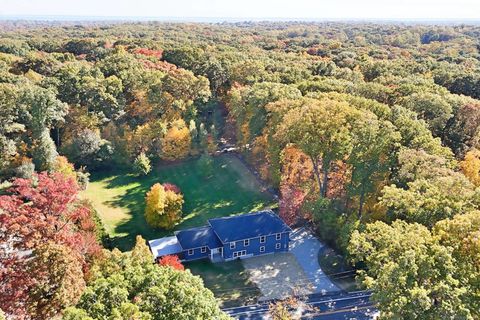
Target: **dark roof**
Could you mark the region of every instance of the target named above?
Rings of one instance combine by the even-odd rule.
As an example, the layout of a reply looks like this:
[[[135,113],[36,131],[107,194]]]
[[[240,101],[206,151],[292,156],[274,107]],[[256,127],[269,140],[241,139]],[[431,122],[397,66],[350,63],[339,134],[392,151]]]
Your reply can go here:
[[[265,236],[277,233],[287,232],[292,231],[277,215],[270,210],[262,211],[235,216],[210,219],[208,221],[217,235],[223,243],[245,239],[254,238],[261,236]]]
[[[210,226],[204,226],[206,227],[201,227],[182,230],[175,233],[182,248],[185,250],[197,248],[207,246],[211,249],[221,247],[222,245],[218,238],[215,234]]]

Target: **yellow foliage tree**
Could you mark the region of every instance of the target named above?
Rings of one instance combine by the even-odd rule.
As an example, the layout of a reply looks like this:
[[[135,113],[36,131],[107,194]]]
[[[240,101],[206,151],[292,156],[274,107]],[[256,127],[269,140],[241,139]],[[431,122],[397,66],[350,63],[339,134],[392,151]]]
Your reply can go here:
[[[173,123],[171,128],[167,132],[162,142],[162,149],[161,158],[165,160],[175,160],[185,158],[189,153],[191,145],[191,137],[190,132],[188,128],[183,120],[178,120]]]
[[[476,149],[473,149],[465,154],[464,160],[460,162],[460,167],[464,175],[476,186],[480,186],[480,151]]]
[[[62,174],[67,177],[72,178],[76,181],[77,175],[77,174],[74,168],[73,164],[70,163],[66,157],[62,156],[57,156],[54,163],[54,171]]]
[[[146,199],[145,218],[148,224],[152,226],[167,229],[171,229],[180,220],[182,213],[182,207],[184,202],[182,194],[170,190],[166,190],[160,183],[156,183],[151,188],[149,192],[147,192]]]

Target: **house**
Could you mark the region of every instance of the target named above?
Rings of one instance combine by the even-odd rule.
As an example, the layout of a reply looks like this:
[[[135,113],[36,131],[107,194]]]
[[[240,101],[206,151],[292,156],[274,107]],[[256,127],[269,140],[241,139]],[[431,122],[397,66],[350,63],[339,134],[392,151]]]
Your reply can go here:
[[[290,233],[291,229],[271,210],[263,211],[234,216],[210,219],[207,226],[205,226],[177,231],[174,236],[149,241],[150,248],[155,259],[168,255],[178,255],[182,261],[189,261],[207,258],[214,262],[227,261],[239,258],[244,258],[278,252],[285,252],[289,250]]]

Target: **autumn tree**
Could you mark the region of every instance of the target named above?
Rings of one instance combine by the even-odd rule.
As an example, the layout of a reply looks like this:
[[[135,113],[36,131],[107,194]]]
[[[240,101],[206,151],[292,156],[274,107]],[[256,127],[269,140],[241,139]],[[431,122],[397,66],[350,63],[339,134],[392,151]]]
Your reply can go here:
[[[476,149],[472,149],[466,153],[464,159],[460,163],[460,167],[464,175],[476,186],[480,186],[480,151]]]
[[[82,258],[78,256],[78,252],[73,251],[64,245],[49,242],[35,248],[32,261],[29,264],[29,273],[34,277],[35,281],[29,293],[29,312],[32,318],[37,319],[50,319],[58,314],[65,308],[69,306],[75,305],[78,301],[85,287],[81,262]]]
[[[165,190],[164,186],[158,183],[157,183],[152,186],[145,199],[146,203],[145,212],[145,218],[148,224],[154,227],[169,229],[173,228],[176,223],[181,219],[183,202],[184,202],[182,194],[171,190]]]
[[[342,159],[350,153],[352,147],[350,129],[351,121],[360,113],[346,103],[327,99],[321,101],[317,100],[308,99],[290,110],[283,117],[283,122],[279,125],[276,137],[288,143],[292,143],[300,149],[309,157],[312,162],[316,180],[318,184],[321,196],[326,197],[328,189],[328,176],[332,163],[336,160]]]
[[[162,141],[161,148],[161,158],[165,160],[175,160],[185,158],[188,154],[190,150],[191,144],[191,139],[190,132],[188,128],[183,120],[177,120],[170,128],[166,133]]]
[[[158,262],[159,265],[162,266],[168,266],[173,268],[177,270],[184,270],[184,267],[181,262],[177,255],[168,255],[167,256],[163,256]]]
[[[95,225],[91,221],[91,211],[78,201],[78,187],[73,178],[67,178],[59,173],[48,174],[40,173],[32,179],[16,179],[7,194],[0,196],[0,227],[3,231],[0,235],[0,239],[5,245],[0,248],[0,264],[2,268],[0,275],[0,304],[4,310],[10,314],[27,315],[30,308],[36,308],[28,298],[33,286],[40,283],[39,290],[49,290],[57,285],[62,287],[62,283],[54,284],[56,280],[63,281],[62,274],[62,262],[58,260],[58,270],[44,271],[52,276],[58,271],[58,277],[45,279],[40,274],[38,280],[29,268],[30,252],[45,243],[50,242],[68,247],[68,251],[73,255],[82,269],[86,269],[90,260],[97,254],[99,247],[94,234]],[[41,310],[55,310],[59,308],[57,297],[52,296],[41,302]],[[63,257],[64,261],[71,261],[71,258]],[[43,281],[47,287],[42,287]]]

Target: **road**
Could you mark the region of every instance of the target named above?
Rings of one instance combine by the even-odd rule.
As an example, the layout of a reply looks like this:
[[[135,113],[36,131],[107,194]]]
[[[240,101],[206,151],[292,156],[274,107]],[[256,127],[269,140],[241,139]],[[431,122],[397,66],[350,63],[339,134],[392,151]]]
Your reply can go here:
[[[303,300],[309,307],[300,312],[302,319],[337,320],[338,319],[353,319],[362,320],[373,319],[377,311],[373,305],[369,300],[371,293],[366,291],[360,291],[349,293],[339,293],[327,295],[311,294]],[[224,311],[234,318],[241,320],[262,320],[271,319],[268,312],[270,302],[265,302],[260,304],[242,307],[224,309]]]

